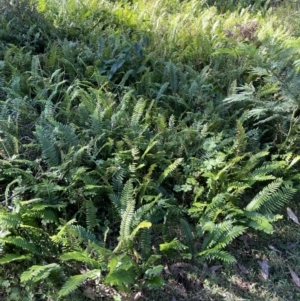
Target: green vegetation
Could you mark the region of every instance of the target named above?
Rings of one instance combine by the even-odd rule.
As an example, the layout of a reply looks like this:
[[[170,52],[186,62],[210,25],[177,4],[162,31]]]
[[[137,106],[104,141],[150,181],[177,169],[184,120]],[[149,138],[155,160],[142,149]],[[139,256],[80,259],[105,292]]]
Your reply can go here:
[[[279,1],[234,1],[165,0],[133,1],[85,0],[28,0],[16,1],[0,0],[0,299],[7,300],[163,300],[273,300],[297,300],[300,247],[292,243],[299,241],[296,198],[300,189],[299,153],[300,75],[300,37],[298,0],[283,4]],[[296,225],[286,219],[287,205],[289,215]],[[269,276],[268,264],[275,268]],[[263,273],[260,277],[259,262]]]

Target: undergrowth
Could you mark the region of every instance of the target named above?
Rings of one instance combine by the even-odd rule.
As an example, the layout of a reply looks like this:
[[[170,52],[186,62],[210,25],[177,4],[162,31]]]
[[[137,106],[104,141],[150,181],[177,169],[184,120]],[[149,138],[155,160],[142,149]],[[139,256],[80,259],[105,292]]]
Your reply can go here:
[[[230,248],[237,238],[259,232],[274,234],[273,223],[282,218],[282,209],[292,202],[299,188],[299,42],[296,25],[283,23],[275,0],[262,5],[262,1],[242,1],[236,9],[229,0],[226,6],[214,5],[209,1],[178,1],[174,0],[152,1],[46,1],[42,0],[9,2],[2,0],[0,23],[0,248],[1,293],[9,300],[48,300],[60,298],[64,300],[80,300],[100,298],[117,300],[131,296],[146,298],[166,284],[167,269],[177,269],[176,265],[201,267],[209,262],[222,262],[229,266],[236,263],[236,255]]]

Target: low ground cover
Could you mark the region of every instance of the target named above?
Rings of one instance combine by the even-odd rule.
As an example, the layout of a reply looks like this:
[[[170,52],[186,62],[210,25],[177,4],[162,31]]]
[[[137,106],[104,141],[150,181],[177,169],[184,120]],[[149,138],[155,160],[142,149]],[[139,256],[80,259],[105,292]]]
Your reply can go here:
[[[299,149],[299,29],[295,12],[298,8],[297,1],[281,4],[276,1],[240,1],[238,7],[233,0],[221,5],[205,1],[78,1],[25,1],[10,2],[1,0],[0,31],[0,295],[6,300],[129,300],[133,299],[158,300],[162,298],[174,300],[297,300],[300,283],[297,257],[299,253],[298,239]]]

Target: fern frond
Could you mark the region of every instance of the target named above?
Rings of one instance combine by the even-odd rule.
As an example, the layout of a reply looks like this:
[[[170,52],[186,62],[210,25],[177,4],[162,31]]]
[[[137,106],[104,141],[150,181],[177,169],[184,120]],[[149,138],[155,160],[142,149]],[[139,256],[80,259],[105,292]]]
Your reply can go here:
[[[125,285],[127,286],[134,283],[135,281],[135,274],[133,270],[131,269],[127,270],[123,269],[118,269],[109,273],[105,278],[105,283],[117,286],[121,288]]]
[[[141,255],[144,260],[148,259],[151,253],[151,232],[152,234],[151,228],[145,228],[141,229],[140,241]],[[153,254],[152,256],[154,256]]]
[[[280,177],[261,190],[247,206],[245,209],[247,211],[258,211],[261,209],[267,212],[272,212],[277,210],[280,208],[292,198],[296,191],[289,185],[282,187],[283,181]]]
[[[137,126],[141,117],[144,112],[144,110],[146,105],[146,101],[143,99],[139,99],[136,104],[133,110],[133,113],[131,119],[131,127],[136,126]]]
[[[89,278],[93,279],[94,280],[100,277],[101,275],[101,271],[97,269],[93,269],[95,270],[88,271],[87,273],[81,275],[77,275],[70,277],[59,292],[59,297],[67,296],[68,295],[74,291],[81,285],[83,284],[83,282]]]
[[[10,236],[8,237],[0,238],[0,242],[8,244],[11,244],[19,247],[34,254],[39,253],[36,245],[22,237],[18,236]]]
[[[248,226],[253,228],[254,229],[258,230],[263,231],[266,233],[271,234],[273,233],[273,227],[271,223],[277,219],[276,216],[271,216],[264,214],[264,215],[254,211],[250,212],[245,211],[244,214],[244,216],[248,218]]]
[[[77,220],[73,219],[67,222],[63,221],[65,223],[57,229],[59,229],[59,232],[55,235],[54,235],[50,238],[56,243],[63,243],[65,239],[65,237],[67,233],[67,228],[71,225],[75,223],[76,221]]]
[[[183,244],[176,238],[173,239],[173,240],[169,242],[163,243],[159,245],[160,251],[165,252],[169,252],[170,250],[174,250],[181,251],[187,249],[187,247]]]
[[[19,153],[19,142],[18,138],[14,135],[8,132],[5,132],[4,135],[5,138],[1,143],[5,152],[6,152],[6,155],[10,158],[14,155],[15,155]]]
[[[221,225],[218,225],[218,230],[216,231],[224,232],[219,236],[214,246],[215,249],[222,249],[226,247],[229,243],[239,236],[240,236],[245,232],[246,228],[247,227],[239,226],[235,226],[233,225],[230,229],[226,229],[223,231],[222,227],[222,223]]]
[[[100,262],[104,262],[107,263],[109,258],[114,256],[114,255],[113,251],[110,250],[101,246],[101,245],[94,243],[90,243],[87,248],[87,250],[89,250],[97,257]]]
[[[16,228],[20,225],[21,221],[20,215],[16,213],[1,213],[0,216],[0,222],[1,228],[5,230],[6,229]]]
[[[84,243],[90,242],[99,243],[98,239],[96,238],[94,234],[80,225],[71,225],[67,227],[67,231],[70,238],[71,238],[71,236],[77,240],[79,242],[86,242]]]
[[[142,220],[145,215],[157,204],[157,199],[156,199],[150,203],[140,206],[134,213],[134,215],[132,219],[132,227],[136,227]]]
[[[87,229],[90,230],[91,230],[98,225],[99,222],[97,218],[97,209],[94,205],[94,204],[92,200],[88,200],[86,201],[85,201],[86,219]]]
[[[224,205],[229,196],[228,194],[224,193],[220,193],[213,197],[213,198],[209,204],[207,204],[206,208],[204,213],[203,220],[207,219],[212,221],[216,220],[216,219],[220,213],[222,213]]]
[[[60,155],[58,151],[53,144],[49,136],[45,134],[46,130],[40,126],[36,126],[36,131],[35,133],[38,139],[41,146],[43,155],[45,157],[47,164],[48,162],[49,167],[53,167],[59,165],[61,162]]]
[[[55,126],[54,131],[61,136],[61,140],[62,138],[64,142],[64,147],[66,147],[68,149],[72,147],[77,147],[79,143],[78,137],[75,133],[73,128],[71,126],[57,122],[55,122]]]
[[[169,176],[170,174],[171,173],[178,167],[183,160],[183,158],[179,158],[177,159],[171,164],[167,167],[159,177],[157,181],[158,186],[159,185],[163,182],[165,178]]]
[[[116,194],[117,199],[118,198],[120,197],[123,190],[123,186],[124,186],[123,182],[125,175],[125,170],[122,168],[118,168],[118,169],[115,173],[112,180],[113,189]],[[120,200],[118,201],[115,199],[114,205],[117,207],[121,206]]]
[[[172,90],[173,92],[177,92],[179,87],[178,82],[178,77],[177,73],[178,71],[176,67],[173,63],[170,62],[166,64],[166,67],[164,72],[165,74],[165,76],[167,76]]]
[[[73,252],[69,252],[65,253],[60,256],[60,260],[65,261],[69,261],[71,260],[85,263],[91,266],[96,269],[96,268],[100,268],[100,265],[98,261],[91,258],[90,257],[89,255],[84,252],[80,251],[81,252],[74,251]]]
[[[32,259],[32,256],[28,254],[26,255],[22,255],[10,253],[5,254],[3,257],[0,258],[0,264],[4,264],[9,263],[13,261],[23,260],[27,260]]]
[[[165,92],[167,89],[169,85],[169,82],[167,82],[163,84],[160,88],[156,96],[156,101],[157,103],[160,99],[161,98],[163,97]]]
[[[135,237],[139,231],[141,229],[145,229],[145,228],[149,229],[152,225],[152,223],[148,221],[143,221],[135,228],[134,228],[130,235],[130,239],[132,242],[135,238]]]
[[[190,251],[193,257],[195,249],[194,244],[195,239],[194,237],[194,233],[193,233],[191,225],[184,219],[182,218],[180,218],[180,223],[181,229],[183,233],[183,239],[184,243],[188,246]]]
[[[122,214],[121,217],[122,218],[120,228],[120,236],[121,240],[125,239],[129,236],[131,232],[131,228],[132,220],[134,215],[135,207],[135,199],[133,195],[134,189],[133,190],[132,180],[128,180],[124,187],[121,198],[121,202],[125,209]]]
[[[210,221],[206,222],[202,227],[202,231],[206,232],[208,234],[206,234],[202,243],[202,249],[205,250],[211,249],[217,243],[224,232],[228,232],[231,228],[232,226],[232,222],[230,219],[229,221],[225,221],[219,224],[215,224],[214,222]]]
[[[60,267],[58,264],[54,263],[51,264],[45,265],[44,266],[38,265],[34,265],[28,270],[22,273],[20,278],[21,282],[26,282],[30,281],[37,282],[43,279],[49,278],[48,277],[52,271],[60,269]]]
[[[204,259],[213,260],[217,259],[223,261],[223,262],[232,263],[236,262],[236,259],[231,255],[228,252],[217,249],[218,250],[213,249],[209,249],[198,253],[198,255]]]
[[[235,181],[233,182],[232,182],[228,185],[227,190],[229,192],[233,195],[235,196],[239,196],[243,194],[245,190],[251,187],[249,184],[243,182]],[[275,177],[271,178],[274,179],[274,178]]]
[[[129,179],[125,184],[123,189],[122,192],[120,200],[121,207],[121,211],[118,213],[122,216],[121,217],[123,216],[125,211],[128,206],[128,204],[132,204],[135,202],[133,196],[134,190],[133,186],[132,179]]]
[[[246,148],[247,144],[247,136],[245,132],[245,130],[243,126],[241,121],[239,119],[237,122],[237,128],[236,143],[236,147],[235,145],[236,151],[236,155],[243,154]]]
[[[235,93],[225,99],[224,102],[225,103],[229,104],[235,102],[239,102],[254,101],[255,99],[254,92],[255,94],[255,88],[252,83],[248,84],[245,84],[244,86],[236,88],[237,91],[235,91],[240,93]]]

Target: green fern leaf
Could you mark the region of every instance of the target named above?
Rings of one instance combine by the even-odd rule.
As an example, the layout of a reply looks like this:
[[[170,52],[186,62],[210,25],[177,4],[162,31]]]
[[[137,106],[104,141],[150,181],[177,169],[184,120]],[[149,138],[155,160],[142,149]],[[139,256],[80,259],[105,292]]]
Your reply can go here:
[[[169,85],[169,82],[167,82],[163,84],[160,88],[160,89],[157,94],[156,98],[156,102],[157,102],[159,101],[162,96],[163,98],[163,96]]]
[[[124,208],[121,213],[121,217],[122,219],[120,229],[120,236],[123,238],[128,237],[130,234],[130,230],[132,219],[134,214],[135,206],[135,200],[133,194],[134,190],[133,188],[132,179],[128,180],[124,186],[123,192],[122,193],[121,200],[122,208]]]
[[[38,139],[42,149],[42,153],[45,158],[47,163],[49,167],[53,167],[59,165],[61,162],[60,155],[57,149],[56,149],[48,135],[45,135],[46,131],[43,127],[39,126],[36,126],[36,131],[35,133]]]
[[[94,205],[93,201],[91,200],[87,200],[86,202],[85,200],[86,218],[87,229],[90,230],[91,230],[99,224],[99,222],[97,218],[97,209]]]
[[[99,278],[101,274],[100,270],[96,269],[89,271],[86,273],[81,275],[77,275],[70,277],[59,292],[59,297],[67,296],[68,295],[78,288],[83,282],[89,278],[94,279],[95,279]]]
[[[72,252],[64,253],[64,254],[60,256],[60,260],[65,261],[73,260],[76,261],[82,262],[93,266],[93,268],[99,268],[100,266],[99,262],[89,257],[89,255],[83,252],[78,252],[74,251]]]
[[[126,286],[134,283],[136,275],[132,269],[127,270],[123,269],[117,269],[108,274],[105,278],[105,283],[118,286],[122,288],[122,286],[126,285]]]
[[[179,87],[178,84],[178,77],[177,73],[178,71],[176,67],[173,63],[171,63],[171,62],[167,64],[165,72],[167,73],[170,85],[173,92],[177,92]]]
[[[273,232],[273,227],[271,223],[269,223],[276,220],[279,219],[275,216],[264,215],[254,211],[251,212],[245,211],[244,214],[249,220],[248,222],[248,226],[253,228],[257,230],[264,231],[265,233],[272,234]]]
[[[290,186],[285,186],[280,189],[280,188],[283,183],[282,179],[278,178],[268,185],[261,190],[247,206],[245,209],[247,211],[257,211],[261,208],[268,212],[272,212],[280,208],[292,198],[296,191]]]
[[[144,111],[146,105],[146,101],[143,99],[139,99],[136,104],[133,110],[133,113],[131,119],[131,127],[138,125],[138,123]]]
[[[34,253],[34,254],[38,252],[37,247],[34,243],[31,242],[26,240],[25,238],[18,236],[9,236],[11,237],[0,238],[0,242],[10,244],[12,244],[30,252]]]
[[[140,240],[141,252],[142,257],[145,261],[146,260],[148,259],[150,263],[151,262],[149,257],[156,255],[152,255],[150,256],[151,252],[151,246],[152,248],[151,241],[151,228],[144,228],[142,229],[141,230]]]
[[[211,249],[200,252],[198,255],[201,257],[203,257],[203,260],[208,259],[208,260],[212,260],[217,259],[223,261],[223,262],[232,263],[236,262],[236,259],[226,251]]]
[[[189,248],[190,251],[193,256],[194,253],[194,241],[195,241],[193,232],[190,224],[184,219],[180,218],[180,222],[181,228],[183,232],[183,240]]]
[[[160,244],[160,251],[165,252],[169,252],[167,251],[174,250],[181,251],[187,249],[187,247],[180,242],[177,238],[174,238],[172,241],[165,243]]]
[[[106,248],[102,247],[99,245],[95,243],[92,243],[88,245],[88,250],[90,250],[94,253],[95,253],[97,258],[98,258],[100,262],[104,262],[107,263],[109,258],[113,257],[114,253],[110,250]]]
[[[163,182],[165,178],[169,176],[170,174],[171,173],[179,166],[183,159],[184,158],[179,158],[177,159],[165,169],[158,179],[157,182],[159,185]]]
[[[20,215],[16,213],[4,213],[0,214],[0,224],[3,230],[4,229],[16,228],[20,225],[21,221]]]
[[[33,266],[28,270],[22,273],[21,278],[20,277],[21,282],[25,282],[30,281],[37,282],[43,279],[46,279],[52,271],[60,269],[60,267],[58,264],[54,263],[50,264],[42,266],[35,265]]]
[[[5,254],[4,256],[0,258],[0,264],[4,264],[9,263],[13,261],[20,260],[27,260],[32,258],[29,254],[27,255],[21,255],[9,253],[10,254]]]
[[[130,235],[130,239],[133,240],[137,234],[140,229],[145,229],[145,228],[149,229],[152,225],[152,223],[148,221],[142,221],[132,232]]]
[[[218,240],[214,246],[214,248],[219,249],[225,248],[230,242],[239,236],[240,236],[245,232],[246,228],[247,227],[239,226],[234,226],[227,231],[224,231],[220,237],[219,236]]]

